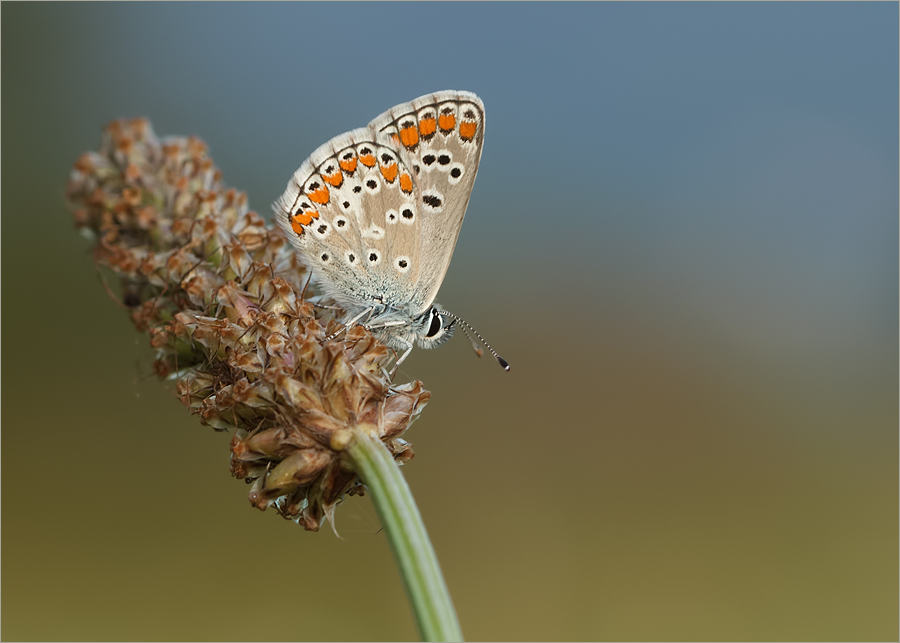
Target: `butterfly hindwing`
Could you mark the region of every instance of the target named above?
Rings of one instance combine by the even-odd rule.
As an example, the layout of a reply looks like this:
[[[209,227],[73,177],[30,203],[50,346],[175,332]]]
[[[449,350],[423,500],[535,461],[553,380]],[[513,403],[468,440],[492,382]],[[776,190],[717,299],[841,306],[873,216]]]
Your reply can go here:
[[[315,151],[293,176],[286,191],[275,205],[276,217],[304,261],[312,270],[327,292],[349,310],[364,309],[373,303],[386,302],[397,305],[413,297],[420,272],[419,257],[420,240],[418,207],[413,186],[411,163],[405,149],[390,138],[366,127],[336,137]]]

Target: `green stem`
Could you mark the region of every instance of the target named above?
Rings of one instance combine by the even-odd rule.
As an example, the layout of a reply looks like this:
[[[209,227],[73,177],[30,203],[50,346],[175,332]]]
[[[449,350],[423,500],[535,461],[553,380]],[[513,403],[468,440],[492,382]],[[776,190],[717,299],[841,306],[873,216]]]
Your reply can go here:
[[[368,487],[397,562],[416,618],[421,637],[426,641],[463,641],[462,635],[456,614],[433,548],[410,490],[391,454],[383,442],[357,430],[348,452],[360,477]]]

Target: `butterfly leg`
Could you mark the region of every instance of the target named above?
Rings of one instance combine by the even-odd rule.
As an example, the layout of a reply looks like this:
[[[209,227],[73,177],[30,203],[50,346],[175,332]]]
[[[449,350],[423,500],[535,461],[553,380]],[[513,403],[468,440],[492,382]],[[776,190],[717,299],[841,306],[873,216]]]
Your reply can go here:
[[[374,311],[374,307],[369,307],[371,308],[366,309],[347,322],[343,327],[331,335],[327,337],[325,341],[329,341],[333,339],[342,333],[350,329],[354,324],[367,315],[371,315]]]
[[[321,304],[315,302],[311,299],[307,299],[314,307],[325,310],[343,310],[341,307],[337,306]]]
[[[399,366],[412,351],[414,344],[402,337],[398,336],[395,338],[404,345],[404,352],[397,360],[389,373],[384,368],[382,370],[385,376],[392,380]],[[407,325],[407,322],[398,320],[380,323],[373,325],[364,324],[363,327],[371,332],[375,330]]]
[[[407,341],[407,346],[404,353],[401,356],[396,362],[394,368],[394,372],[398,368],[401,363],[408,357],[411,352],[413,348],[413,343]]]
[[[413,343],[406,340],[402,338],[398,338],[398,340],[406,344],[405,352],[398,358],[393,367],[388,375],[389,379],[392,380],[398,369],[400,365],[408,356],[414,347]]]

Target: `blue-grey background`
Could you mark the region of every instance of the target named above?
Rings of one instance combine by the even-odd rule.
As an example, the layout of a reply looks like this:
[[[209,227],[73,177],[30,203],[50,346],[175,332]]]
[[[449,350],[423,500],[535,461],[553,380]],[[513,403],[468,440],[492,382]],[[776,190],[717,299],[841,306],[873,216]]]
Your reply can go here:
[[[295,640],[412,639],[417,635],[382,532],[369,499],[350,499],[337,512],[338,539],[327,529],[316,535],[248,506],[245,486],[228,475],[228,436],[203,428],[151,374],[149,345],[104,292],[62,200],[69,168],[83,151],[98,147],[101,126],[120,116],[147,116],[159,134],[195,134],[207,141],[227,183],[247,191],[253,208],[266,214],[294,170],[320,144],[397,104],[440,89],[467,89],[483,97],[487,113],[485,152],[463,230],[439,302],[473,323],[513,365],[508,375],[458,338],[437,352],[414,351],[402,377],[422,379],[435,396],[409,435],[418,455],[405,469],[439,554],[468,639],[706,639],[897,640],[898,634],[898,9],[897,3],[305,4],[2,4],[2,599],[4,640]]]

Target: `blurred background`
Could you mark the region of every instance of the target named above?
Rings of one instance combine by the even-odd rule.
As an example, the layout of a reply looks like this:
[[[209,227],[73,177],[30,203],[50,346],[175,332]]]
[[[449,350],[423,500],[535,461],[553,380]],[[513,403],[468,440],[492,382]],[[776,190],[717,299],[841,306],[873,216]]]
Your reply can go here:
[[[462,336],[435,352],[414,351],[399,379],[422,379],[434,397],[408,437],[418,456],[404,469],[437,550],[469,640],[894,640],[898,639],[898,9],[897,3],[554,4],[2,4],[2,638],[9,640],[410,640],[417,632],[371,501],[352,497],[337,510],[338,539],[329,528],[315,534],[248,506],[246,485],[228,476],[229,436],[202,426],[152,374],[149,343],[106,295],[63,201],[69,169],[82,152],[98,147],[102,125],[119,116],[147,116],[159,135],[195,134],[206,140],[227,184],[247,191],[253,208],[267,216],[294,170],[316,146],[400,103],[442,88],[474,90],[487,105],[487,136],[479,177],[439,302],[471,322],[513,366],[507,375],[489,357],[478,361]]]

